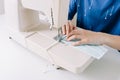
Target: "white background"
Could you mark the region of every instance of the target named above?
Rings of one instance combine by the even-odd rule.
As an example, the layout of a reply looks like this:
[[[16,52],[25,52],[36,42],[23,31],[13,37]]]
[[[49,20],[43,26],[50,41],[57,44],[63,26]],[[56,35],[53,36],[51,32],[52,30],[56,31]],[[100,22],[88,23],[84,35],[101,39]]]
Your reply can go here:
[[[120,80],[120,52],[119,54],[116,50],[112,50],[112,49],[100,60],[95,60],[83,73],[79,74],[74,74],[68,71],[64,70],[57,70],[53,67],[46,61],[37,55],[36,55],[28,50],[24,48],[15,42],[11,40],[8,38],[9,36],[6,29],[4,17],[3,15],[0,15],[0,80]]]

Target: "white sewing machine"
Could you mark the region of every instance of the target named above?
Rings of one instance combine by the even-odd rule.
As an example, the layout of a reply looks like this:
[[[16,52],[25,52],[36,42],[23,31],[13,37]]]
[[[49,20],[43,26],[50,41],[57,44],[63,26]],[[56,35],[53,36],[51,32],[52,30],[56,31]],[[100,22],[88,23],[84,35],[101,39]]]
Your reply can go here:
[[[6,21],[8,26],[8,30],[10,38],[11,38],[26,48],[30,50],[44,58],[49,61],[53,64],[58,66],[75,73],[79,73],[83,71],[94,59],[93,57],[87,54],[72,47],[59,42],[54,39],[54,38],[57,34],[57,29],[63,25],[66,22],[67,18],[68,8],[69,0],[5,0],[5,9]],[[41,14],[42,16],[44,15],[49,20],[41,20]]]

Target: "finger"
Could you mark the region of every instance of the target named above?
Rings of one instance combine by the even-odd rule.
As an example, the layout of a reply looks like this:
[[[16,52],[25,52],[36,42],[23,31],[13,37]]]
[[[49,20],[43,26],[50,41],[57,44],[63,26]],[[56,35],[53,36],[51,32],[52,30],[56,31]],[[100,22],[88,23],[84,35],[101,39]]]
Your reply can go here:
[[[72,45],[75,46],[83,45],[84,44],[88,44],[88,41],[85,39],[81,40],[73,43]]]
[[[82,36],[79,35],[73,35],[67,39],[69,41],[77,39],[82,39],[80,37]]]
[[[66,26],[65,24],[62,28],[62,32],[65,36],[66,32]]]
[[[72,36],[73,35],[80,35],[80,34],[79,30],[74,30],[68,34],[67,37],[68,38]]]
[[[69,23],[70,29],[69,31],[71,32],[73,29],[73,25],[70,21]]]
[[[66,33],[68,36],[70,29],[70,27],[69,22],[67,22],[66,27]]]

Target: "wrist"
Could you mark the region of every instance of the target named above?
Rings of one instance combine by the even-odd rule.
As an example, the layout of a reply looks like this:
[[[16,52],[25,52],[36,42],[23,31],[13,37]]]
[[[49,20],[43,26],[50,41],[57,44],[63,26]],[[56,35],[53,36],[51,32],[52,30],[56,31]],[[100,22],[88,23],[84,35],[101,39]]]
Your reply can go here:
[[[105,45],[109,44],[109,43],[111,39],[110,40],[111,36],[110,35],[105,33],[99,32],[98,33],[100,39],[99,40],[101,45]]]

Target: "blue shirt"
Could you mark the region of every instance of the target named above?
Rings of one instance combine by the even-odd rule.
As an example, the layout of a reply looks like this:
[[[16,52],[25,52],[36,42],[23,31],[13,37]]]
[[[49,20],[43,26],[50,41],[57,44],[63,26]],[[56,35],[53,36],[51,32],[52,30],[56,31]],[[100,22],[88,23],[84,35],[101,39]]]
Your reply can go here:
[[[69,9],[68,16],[68,20],[72,20],[75,14],[77,13],[77,27],[83,28],[89,30],[95,31],[98,32],[102,32],[111,34],[116,35],[120,35],[120,0],[70,0]]]

